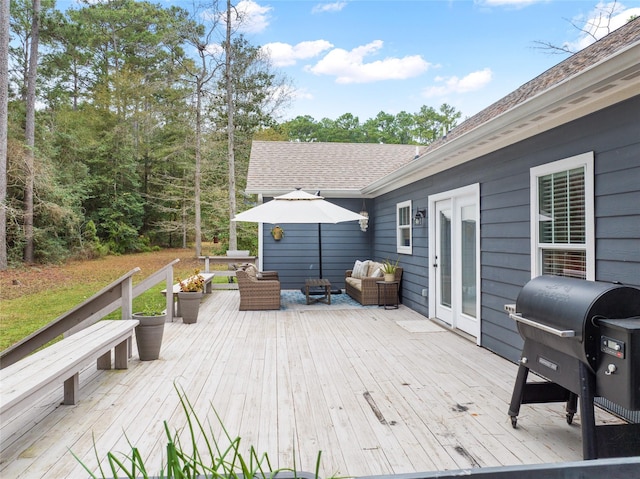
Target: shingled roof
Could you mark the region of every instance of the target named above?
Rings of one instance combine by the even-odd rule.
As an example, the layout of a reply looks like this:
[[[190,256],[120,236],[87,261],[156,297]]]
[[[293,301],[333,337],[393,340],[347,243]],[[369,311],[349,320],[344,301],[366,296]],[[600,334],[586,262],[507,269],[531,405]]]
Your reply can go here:
[[[299,187],[307,191],[321,190],[323,196],[359,196],[362,188],[412,160],[426,149],[412,145],[400,145],[357,143],[253,141],[252,145],[246,192],[250,194],[260,193],[268,196],[285,193]]]
[[[538,76],[457,126],[448,133],[445,139],[441,139],[429,145],[428,151],[435,149],[444,141],[450,141],[505,112],[517,106],[543,92],[559,84],[568,78],[576,75],[625,47],[640,41],[640,18],[636,18],[591,45],[576,53]]]
[[[452,129],[446,136],[421,149],[416,159],[416,146],[396,145],[329,143],[253,142],[246,193],[281,194],[298,186],[306,190],[321,190],[324,196],[376,196],[403,186],[419,178],[428,176],[481,156],[634,96],[640,93],[640,18],[636,18],[593,44],[556,65]]]

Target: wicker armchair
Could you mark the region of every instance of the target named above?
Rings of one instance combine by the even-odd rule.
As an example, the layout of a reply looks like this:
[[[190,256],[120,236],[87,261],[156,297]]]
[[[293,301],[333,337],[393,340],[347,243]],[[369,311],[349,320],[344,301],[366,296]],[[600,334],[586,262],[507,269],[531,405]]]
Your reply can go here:
[[[245,270],[238,270],[236,273],[240,295],[240,305],[239,310],[243,311],[252,310],[280,310],[280,281],[279,283],[277,272],[271,272],[257,273],[254,268],[248,268]]]

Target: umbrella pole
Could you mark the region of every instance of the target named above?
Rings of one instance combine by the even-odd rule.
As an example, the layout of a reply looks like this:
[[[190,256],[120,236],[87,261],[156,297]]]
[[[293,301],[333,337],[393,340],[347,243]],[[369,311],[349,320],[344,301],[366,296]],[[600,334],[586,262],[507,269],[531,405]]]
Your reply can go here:
[[[323,278],[322,263],[322,241],[321,236],[322,238],[321,231],[321,225],[322,224],[318,223],[318,240],[319,260],[319,278],[321,279]]]

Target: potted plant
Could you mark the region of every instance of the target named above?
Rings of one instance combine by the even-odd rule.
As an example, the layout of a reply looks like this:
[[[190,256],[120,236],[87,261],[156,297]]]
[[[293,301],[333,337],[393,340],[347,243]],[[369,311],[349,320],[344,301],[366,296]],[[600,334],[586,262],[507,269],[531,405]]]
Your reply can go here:
[[[145,304],[141,311],[133,313],[133,318],[138,320],[139,324],[135,329],[136,342],[140,361],[146,361],[158,359],[160,353],[164,329],[164,325],[166,321],[166,313],[153,305],[149,304]]]
[[[395,281],[395,276],[398,265],[398,258],[394,263],[387,259],[383,262],[382,269],[384,276],[384,280],[387,282]]]
[[[187,324],[192,324],[197,322],[200,301],[203,295],[204,285],[204,278],[200,273],[199,269],[196,269],[193,276],[190,277],[185,280],[178,279],[180,287],[180,292],[178,292],[179,310],[181,311],[183,322]]]

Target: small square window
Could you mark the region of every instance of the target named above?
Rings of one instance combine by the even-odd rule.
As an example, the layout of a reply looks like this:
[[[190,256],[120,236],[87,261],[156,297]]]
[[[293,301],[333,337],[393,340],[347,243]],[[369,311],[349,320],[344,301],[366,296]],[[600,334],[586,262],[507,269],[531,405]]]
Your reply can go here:
[[[412,254],[412,217],[411,213],[412,209],[412,204],[410,200],[397,204],[397,252],[403,254]]]

